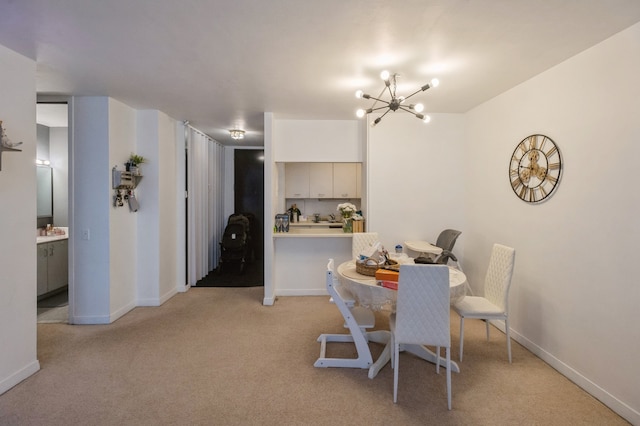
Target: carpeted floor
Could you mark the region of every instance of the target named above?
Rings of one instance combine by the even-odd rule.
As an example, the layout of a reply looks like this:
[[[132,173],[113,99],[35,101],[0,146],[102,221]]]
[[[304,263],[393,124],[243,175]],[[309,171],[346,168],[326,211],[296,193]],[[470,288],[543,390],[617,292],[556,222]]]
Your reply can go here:
[[[279,297],[273,306],[262,306],[263,288],[257,287],[242,288],[193,288],[172,298],[159,307],[137,307],[110,325],[38,324],[37,356],[41,370],[0,396],[0,426],[45,426],[248,425],[328,425],[404,425],[481,426],[542,425],[546,426],[585,425],[621,426],[630,424],[524,348],[513,341],[513,364],[508,363],[504,334],[494,329],[488,342],[482,321],[470,320],[465,323],[465,354],[459,373],[452,374],[453,410],[447,410],[445,373],[436,374],[435,366],[408,353],[401,353],[398,404],[393,403],[393,371],[388,363],[373,380],[364,369],[312,367],[320,352],[319,333],[344,333],[343,318],[327,296]],[[356,355],[353,344],[333,343],[327,346],[327,356],[352,357]],[[457,362],[459,318],[451,313],[452,355]],[[376,330],[388,330],[388,313],[376,312]],[[376,359],[384,346],[370,343],[371,352]]]
[[[196,287],[249,287],[264,286],[264,272],[263,259],[257,259],[252,262],[246,262],[244,270],[241,272],[238,264],[228,264],[222,272],[215,270],[211,271],[208,275],[196,283]]]

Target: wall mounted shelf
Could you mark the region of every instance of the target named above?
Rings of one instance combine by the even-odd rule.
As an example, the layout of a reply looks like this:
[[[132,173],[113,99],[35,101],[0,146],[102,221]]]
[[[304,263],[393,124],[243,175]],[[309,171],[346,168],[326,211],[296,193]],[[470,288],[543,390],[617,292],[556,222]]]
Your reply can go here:
[[[113,189],[134,189],[137,187],[143,176],[142,175],[134,174],[130,172],[117,170],[115,166],[112,170],[112,185]]]

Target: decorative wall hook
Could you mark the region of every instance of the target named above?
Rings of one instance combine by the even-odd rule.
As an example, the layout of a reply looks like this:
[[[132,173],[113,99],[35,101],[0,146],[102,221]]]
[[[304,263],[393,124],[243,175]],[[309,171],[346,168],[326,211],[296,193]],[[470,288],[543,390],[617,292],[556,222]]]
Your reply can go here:
[[[16,147],[22,145],[23,142],[14,143],[10,141],[3,126],[3,122],[4,121],[0,120],[0,170],[1,172],[2,160],[2,153],[6,151],[7,152],[20,152],[23,150],[15,148]]]

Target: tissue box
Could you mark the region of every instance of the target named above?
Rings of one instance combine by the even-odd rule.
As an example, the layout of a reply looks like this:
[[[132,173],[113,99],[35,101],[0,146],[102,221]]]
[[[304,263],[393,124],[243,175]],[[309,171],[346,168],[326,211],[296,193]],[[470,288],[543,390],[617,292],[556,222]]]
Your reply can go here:
[[[380,281],[380,285],[383,287],[388,288],[394,290],[398,290],[398,284],[397,282],[389,281]]]
[[[376,280],[385,281],[398,282],[399,278],[399,272],[388,270],[382,269],[378,269],[375,274],[375,276]]]

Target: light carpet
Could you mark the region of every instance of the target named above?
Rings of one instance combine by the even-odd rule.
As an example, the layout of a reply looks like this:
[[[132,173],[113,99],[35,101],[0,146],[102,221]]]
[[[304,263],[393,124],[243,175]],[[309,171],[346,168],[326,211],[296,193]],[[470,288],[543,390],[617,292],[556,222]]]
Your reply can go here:
[[[316,339],[320,333],[344,332],[342,317],[326,297],[279,297],[273,307],[262,306],[263,287],[240,288],[194,288],[172,298],[160,307],[137,307],[111,325],[38,324],[38,350],[41,370],[0,396],[0,425],[10,425],[426,425],[623,425],[627,422],[518,344],[513,343],[513,365],[508,363],[504,335],[493,328],[490,342],[486,342],[483,322],[468,320],[465,329],[465,356],[458,373],[452,374],[453,410],[447,411],[446,373],[436,374],[434,365],[406,353],[401,354],[398,403],[393,403],[393,371],[387,364],[374,379],[367,378],[367,370],[340,368],[324,369],[312,367],[321,349]],[[327,356],[355,356],[353,345],[330,343]],[[452,314],[452,353],[457,355],[459,318]],[[377,328],[388,329],[388,316],[376,312]],[[383,347],[371,343],[376,358]]]

